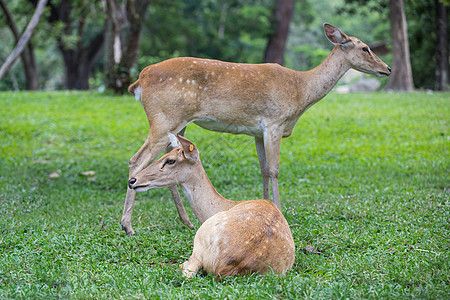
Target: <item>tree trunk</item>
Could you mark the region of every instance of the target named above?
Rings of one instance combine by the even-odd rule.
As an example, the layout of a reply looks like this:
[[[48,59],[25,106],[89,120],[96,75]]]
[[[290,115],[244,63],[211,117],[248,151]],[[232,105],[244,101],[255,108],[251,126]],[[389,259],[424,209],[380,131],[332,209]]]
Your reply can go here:
[[[38,24],[43,11],[46,4],[48,0],[39,0],[35,11],[29,23],[22,36],[19,40],[15,48],[10,55],[3,64],[0,69],[0,80],[4,76],[9,69],[23,52],[29,41],[30,40],[34,30]],[[34,66],[29,66],[36,68],[35,63]],[[25,60],[24,63],[25,65]]]
[[[38,90],[38,77],[33,45],[30,41],[27,46],[24,50],[21,55],[22,62],[26,79],[26,90]],[[14,37],[16,44],[18,43],[20,38],[20,34],[13,16],[6,5],[3,0],[0,0],[0,5],[4,12],[7,20],[8,25],[10,28]]]
[[[387,90],[398,91],[411,91],[414,89],[413,84],[412,70],[411,68],[409,46],[407,30],[407,23],[403,5],[403,0],[389,0],[389,14],[391,26],[392,44],[393,56],[392,73],[386,87]]]
[[[89,78],[92,67],[98,59],[103,49],[104,35],[103,31],[97,34],[93,39],[86,41],[84,34],[84,26],[86,22],[86,16],[82,13],[76,17],[77,21],[72,21],[70,17],[74,18],[72,6],[74,2],[70,0],[60,0],[56,6],[54,2],[49,3],[51,10],[48,19],[50,23],[60,23],[64,24],[63,34],[72,35],[73,24],[78,24],[77,30],[78,42],[75,46],[68,48],[64,43],[61,37],[57,37],[57,45],[62,55],[65,69],[65,89],[78,89],[85,90],[89,88]]]
[[[448,14],[447,7],[443,3],[438,0],[435,0],[436,14],[436,89],[440,91],[446,91],[448,88],[449,80],[449,76],[448,41]]]
[[[122,41],[121,34],[124,26],[126,26],[127,22],[125,7],[123,1],[119,0],[107,0],[105,3],[105,21],[106,19],[105,28],[105,51],[104,58],[105,56],[104,67],[105,72],[104,79],[106,88],[116,90],[117,87],[122,88],[122,82],[120,79],[120,73],[119,64],[122,59]]]
[[[70,89],[85,90],[89,89],[89,77],[93,66],[99,57],[102,51],[104,36],[103,32],[95,37],[87,47],[78,47],[75,49],[66,49],[62,43],[58,41],[58,47],[63,56],[65,71],[65,88]]]
[[[108,0],[106,3],[106,15],[107,23],[105,63],[105,84],[106,88],[111,89],[117,93],[123,93],[127,91],[127,87],[134,81],[130,74],[130,70],[136,63],[139,51],[140,37],[142,29],[142,25],[150,0],[126,0],[126,6],[119,0]]]
[[[295,0],[278,0],[275,15],[276,19],[276,23],[274,31],[269,38],[265,53],[264,62],[270,62],[277,63],[283,66],[284,60],[284,54],[285,46],[287,38],[289,31],[289,27],[292,14],[295,4]]]
[[[34,47],[32,43],[29,43],[27,47],[21,56],[24,67],[24,70],[26,78],[26,90],[36,90],[39,88],[38,73],[35,56],[34,53]]]

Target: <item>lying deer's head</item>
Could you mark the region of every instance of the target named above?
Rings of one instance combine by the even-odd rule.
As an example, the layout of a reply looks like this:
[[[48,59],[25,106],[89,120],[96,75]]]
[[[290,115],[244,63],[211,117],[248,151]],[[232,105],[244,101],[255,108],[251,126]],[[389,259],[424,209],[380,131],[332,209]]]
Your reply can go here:
[[[179,135],[176,136],[169,132],[169,138],[171,141],[171,145],[174,149],[160,158],[149,166],[138,173],[128,181],[129,188],[140,192],[155,188],[163,188],[173,186],[185,182],[190,176],[194,170],[196,165],[199,161],[199,153],[194,144],[187,139]]]
[[[391,68],[380,59],[375,54],[367,45],[357,38],[348,36],[339,29],[329,24],[324,23],[324,31],[329,41],[338,46],[343,50],[346,55],[346,58],[353,69],[366,73],[375,75],[380,77],[389,76],[391,73]]]

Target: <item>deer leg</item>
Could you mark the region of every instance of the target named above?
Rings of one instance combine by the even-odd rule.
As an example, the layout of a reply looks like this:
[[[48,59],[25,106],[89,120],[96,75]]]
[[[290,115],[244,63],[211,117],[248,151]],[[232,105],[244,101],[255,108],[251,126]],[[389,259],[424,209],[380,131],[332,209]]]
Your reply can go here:
[[[259,162],[262,176],[263,180],[263,191],[264,199],[266,199],[270,200],[270,192],[269,179],[270,181],[269,172],[269,167],[267,163],[265,150],[264,147],[264,141],[263,139],[259,137],[255,137],[255,143]]]
[[[184,206],[181,199],[177,186],[176,185],[169,188],[173,199],[175,204],[180,218],[183,223],[191,229],[194,230],[195,228],[192,224],[188,216]]]
[[[134,231],[131,225],[131,218],[133,211],[135,199],[136,192],[133,189],[127,188],[127,192],[124,207],[121,223],[122,227],[122,231],[123,229],[127,235],[134,235]]]
[[[281,205],[279,195],[278,181],[280,154],[280,148],[282,135],[282,131],[272,131],[266,130],[264,133],[264,146],[268,168],[269,175],[271,183],[272,191],[272,195],[274,204],[281,210]]]
[[[140,171],[150,164],[164,149],[169,142],[167,135],[168,130],[162,130],[156,133],[151,131],[150,132],[146,141],[136,154],[130,159],[129,170],[129,178],[131,178]],[[127,192],[124,207],[121,223],[123,229],[127,235],[133,235],[134,231],[131,224],[131,219],[134,206],[136,193],[134,190],[127,188]]]
[[[192,224],[188,216],[184,206],[181,199],[177,186],[176,185],[169,188],[173,199],[175,204],[180,218],[183,223],[191,229],[194,230],[195,228]],[[166,148],[165,153],[171,152],[172,148],[169,144]],[[183,136],[185,132],[185,128],[178,133]]]
[[[130,159],[129,166],[129,177],[131,178],[146,167],[157,158],[157,157],[164,149],[169,142],[168,137],[161,134],[156,135],[150,132],[145,142],[134,156]]]
[[[192,255],[189,260],[180,265],[180,269],[182,270],[183,277],[192,278],[198,271],[202,266],[202,263],[194,258]]]

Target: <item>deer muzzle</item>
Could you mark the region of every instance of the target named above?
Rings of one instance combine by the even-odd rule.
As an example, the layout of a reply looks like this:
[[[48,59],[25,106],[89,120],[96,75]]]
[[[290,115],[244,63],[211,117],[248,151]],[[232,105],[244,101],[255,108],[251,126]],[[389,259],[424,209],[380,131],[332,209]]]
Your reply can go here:
[[[135,178],[131,178],[130,180],[129,178],[128,185],[130,189],[133,189],[134,188],[137,181],[137,179]]]

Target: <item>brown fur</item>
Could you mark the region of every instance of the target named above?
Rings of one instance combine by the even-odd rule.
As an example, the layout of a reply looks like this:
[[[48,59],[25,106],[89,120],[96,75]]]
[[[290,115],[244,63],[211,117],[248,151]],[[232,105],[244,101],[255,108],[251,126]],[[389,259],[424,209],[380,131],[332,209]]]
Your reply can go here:
[[[326,95],[348,69],[353,68],[370,74],[389,75],[390,69],[359,39],[351,37],[329,24],[325,24],[324,29],[328,39],[336,45],[327,58],[317,68],[304,72],[294,71],[276,64],[241,64],[194,58],[174,58],[146,67],[141,73],[138,80],[129,89],[133,90],[138,86],[142,87],[141,99],[150,127],[148,137],[138,152],[130,159],[129,170],[130,178],[150,164],[164,149],[168,143],[167,132],[181,132],[191,121],[208,130],[250,135],[254,137],[262,174],[264,198],[270,199],[270,186],[272,190],[273,203],[281,210],[278,186],[279,158],[281,139],[291,134],[298,119],[307,109]],[[131,219],[135,195],[133,191],[128,190],[121,224],[128,234],[133,234]],[[175,203],[182,208],[182,203],[179,197],[174,196]],[[178,195],[177,187],[171,187],[172,195]],[[180,215],[183,220],[188,217],[184,213]]]
[[[263,274],[272,271],[279,274],[283,274],[292,267],[295,257],[295,248],[290,229],[284,217],[272,202],[265,200],[252,200],[240,203],[229,210],[215,215],[208,219],[200,228],[195,237],[193,253],[189,262],[193,258],[197,263],[198,268],[203,268],[209,273],[215,274],[217,279],[228,276],[243,275],[253,273]],[[211,257],[216,253],[220,253],[212,263],[209,259],[201,259],[206,256]],[[216,236],[221,238],[211,244],[207,243]]]
[[[238,202],[229,200],[221,196],[211,184],[202,166],[197,148],[188,140],[178,136],[182,148],[176,148],[137,174],[130,181],[130,187],[139,190],[168,187],[176,183],[181,185],[196,216],[203,224],[196,233],[193,252],[189,260],[181,265],[184,276],[191,277],[200,269],[215,275],[219,279],[227,276],[242,275],[253,273],[263,274],[272,271],[279,274],[283,274],[292,267],[295,257],[295,246],[288,223],[280,211],[272,202],[262,199]]]

